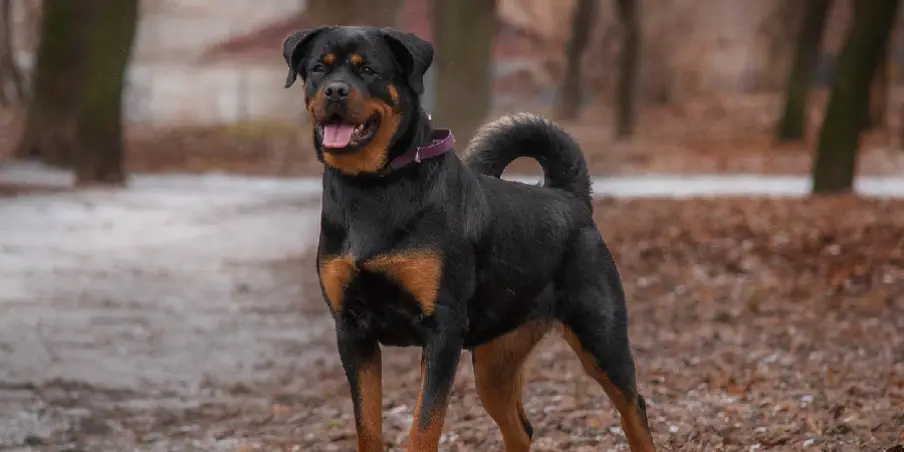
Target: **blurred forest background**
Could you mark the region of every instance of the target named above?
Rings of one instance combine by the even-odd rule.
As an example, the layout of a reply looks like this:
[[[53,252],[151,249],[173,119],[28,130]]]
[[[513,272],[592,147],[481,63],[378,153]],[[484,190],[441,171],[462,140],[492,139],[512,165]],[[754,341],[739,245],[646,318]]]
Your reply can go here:
[[[352,451],[355,440],[348,386],[336,352],[334,322],[322,299],[315,267],[322,191],[300,86],[286,90],[281,42],[295,30],[327,24],[393,25],[433,41],[437,51],[423,100],[438,126],[452,128],[462,144],[481,123],[507,111],[529,110],[556,118],[581,144],[594,175],[594,217],[618,264],[628,302],[631,343],[656,442],[662,451],[904,451],[904,73],[904,28],[897,0],[0,0],[0,450],[181,451]],[[539,349],[524,384],[524,407],[536,429],[533,451],[628,450],[616,412],[563,341],[550,341]],[[503,449],[499,430],[480,405],[468,359],[461,361],[440,449],[459,452]],[[404,451],[421,377],[419,349],[395,349],[384,354],[384,441],[388,451]],[[516,160],[506,175],[538,175],[536,162]]]
[[[822,191],[847,191],[855,173],[900,173],[903,169],[901,66],[904,48],[897,1],[669,0],[642,2],[635,0],[269,0],[261,2],[186,0],[1,0],[0,71],[3,129],[0,158],[36,158],[54,166],[73,167],[84,182],[123,182],[127,172],[216,171],[284,175],[316,174],[319,168],[312,155],[300,92],[285,92],[280,83],[285,69],[279,50],[283,38],[297,29],[331,23],[391,26],[411,31],[434,42],[438,52],[423,101],[438,123],[466,139],[482,121],[506,111],[533,110],[560,120],[581,140],[595,173],[707,172],[804,173],[818,169],[815,185]],[[516,162],[513,172],[536,172],[533,162]]]

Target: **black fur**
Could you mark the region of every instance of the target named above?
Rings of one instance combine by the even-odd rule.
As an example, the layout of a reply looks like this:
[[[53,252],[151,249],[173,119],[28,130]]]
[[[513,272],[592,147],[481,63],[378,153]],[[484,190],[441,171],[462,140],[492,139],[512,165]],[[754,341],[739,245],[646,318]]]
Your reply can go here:
[[[357,417],[362,395],[355,392],[357,363],[381,344],[385,346],[418,346],[424,349],[425,382],[423,388],[423,407],[415,426],[426,429],[434,412],[448,403],[448,395],[462,349],[473,349],[533,321],[560,323],[573,332],[619,390],[638,401],[634,378],[634,365],[628,342],[625,300],[615,263],[593,220],[589,172],[579,146],[566,132],[545,119],[529,114],[517,114],[487,124],[470,145],[464,162],[453,152],[393,171],[349,174],[328,165],[324,169],[321,227],[317,270],[328,256],[351,255],[359,267],[378,257],[407,250],[433,249],[441,252],[442,270],[434,312],[428,314],[404,285],[382,273],[360,270],[346,285],[339,310],[334,313],[341,357],[352,385]],[[401,123],[386,153],[391,158],[428,143],[433,126],[421,107],[418,94],[423,91],[422,76],[432,60],[432,46],[412,35],[383,29],[352,27],[331,27],[298,33],[287,39],[284,52],[292,80],[296,73],[306,80],[306,99],[309,103],[325,81],[340,78],[367,91],[369,95],[386,100],[381,83],[392,83],[399,91]],[[336,68],[319,78],[312,78],[307,69],[324,52],[343,56],[352,51],[363,54],[379,77],[373,81]],[[519,156],[534,157],[545,170],[545,185],[533,186],[499,179],[506,165]],[[321,158],[324,150],[315,133],[315,147]]]

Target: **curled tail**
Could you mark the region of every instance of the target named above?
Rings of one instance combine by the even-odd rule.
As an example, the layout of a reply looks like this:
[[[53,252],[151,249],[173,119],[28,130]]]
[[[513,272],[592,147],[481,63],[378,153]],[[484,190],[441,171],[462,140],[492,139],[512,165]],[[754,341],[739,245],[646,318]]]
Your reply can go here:
[[[579,145],[568,133],[548,119],[529,113],[519,113],[499,118],[483,126],[469,143],[465,153],[465,162],[470,169],[479,173],[499,178],[506,166],[519,157],[529,157],[538,161],[544,171],[544,186],[567,191],[577,196],[592,209],[591,182],[587,165]]]

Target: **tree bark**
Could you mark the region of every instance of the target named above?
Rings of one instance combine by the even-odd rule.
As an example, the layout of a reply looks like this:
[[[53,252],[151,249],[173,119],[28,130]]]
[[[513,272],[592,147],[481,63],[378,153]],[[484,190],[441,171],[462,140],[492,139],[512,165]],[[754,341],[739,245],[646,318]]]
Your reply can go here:
[[[400,13],[403,9],[403,0],[310,0],[306,15],[314,25],[365,25],[383,27],[396,27],[399,21]]]
[[[117,185],[125,183],[123,118],[122,107],[126,76],[138,23],[139,0],[91,0],[90,20],[84,22],[87,45],[84,67],[87,73],[81,88],[82,93],[77,112],[76,147],[78,151],[75,165],[76,185],[92,185],[96,184]]]
[[[864,131],[882,127],[885,123],[888,103],[890,80],[888,47],[881,56],[871,83],[869,98],[869,106],[863,122]]]
[[[0,0],[0,105],[10,106],[22,103],[26,97],[25,88],[20,69],[16,63],[12,43],[12,21],[11,12],[12,0]]]
[[[854,20],[839,58],[831,96],[820,132],[813,169],[813,193],[843,193],[852,191],[856,167],[856,161],[863,121],[869,107],[869,93],[870,85],[883,54],[887,51],[890,34],[894,24],[899,0],[872,0],[859,3]]]
[[[755,89],[770,92],[783,89],[787,80],[790,69],[794,59],[794,46],[790,46],[788,42],[795,42],[806,13],[806,2],[800,0],[776,2],[769,14],[763,22],[759,30],[766,42],[765,57],[758,69],[755,81]]]
[[[623,31],[622,46],[619,64],[619,77],[616,96],[617,101],[616,108],[616,139],[620,140],[628,138],[633,135],[636,122],[636,89],[638,77],[638,71],[640,56],[640,41],[641,37],[638,4],[637,0],[615,0]]]
[[[904,126],[903,126],[898,130],[900,130],[900,134],[899,139],[900,141],[899,146],[903,152],[904,150]],[[904,106],[903,104],[900,113],[900,117],[904,119]]]
[[[805,134],[807,118],[806,112],[808,95],[818,61],[821,44],[829,12],[831,8],[831,0],[807,0],[806,9],[803,23],[798,36],[794,60],[790,70],[786,87],[784,109],[776,131],[776,140],[780,142],[802,139]]]
[[[456,0],[452,1],[435,1],[433,5],[436,87],[436,105],[434,119],[438,126],[452,129],[463,149],[490,112],[492,105],[493,89],[492,56],[497,19],[495,0]]]
[[[871,130],[883,124],[885,119],[885,111],[887,107],[888,85],[889,81],[888,66],[890,54],[888,54],[890,43],[881,55],[872,80],[870,85],[869,94],[868,105],[864,114],[862,123],[863,131]],[[856,1],[853,4],[853,13],[856,21],[856,15],[862,12],[862,2]]]
[[[32,95],[27,107],[24,132],[17,149],[16,156],[35,158],[47,164],[68,168],[74,164],[75,146],[76,111],[79,93],[78,87],[83,77],[84,56],[86,49],[86,37],[80,24],[85,21],[90,10],[85,6],[89,3],[82,0],[44,0],[40,34],[35,63],[32,73]]]
[[[563,120],[572,120],[578,116],[582,102],[582,86],[584,81],[582,77],[582,59],[588,44],[590,33],[596,12],[597,0],[578,0],[573,13],[572,21],[571,34],[566,51],[566,69],[560,93],[557,99],[556,112],[556,117]]]

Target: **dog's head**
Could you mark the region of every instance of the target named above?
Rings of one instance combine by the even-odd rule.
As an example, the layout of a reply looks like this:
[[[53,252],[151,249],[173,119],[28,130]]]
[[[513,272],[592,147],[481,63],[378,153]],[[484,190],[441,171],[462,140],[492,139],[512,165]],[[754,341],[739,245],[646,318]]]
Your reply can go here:
[[[393,147],[400,142],[413,120],[421,112],[419,98],[424,89],[424,74],[432,62],[434,50],[431,44],[412,34],[387,28],[326,26],[297,32],[284,40],[283,51],[289,70],[285,86],[290,88],[298,76],[304,81],[306,107],[314,128],[314,140],[319,158],[327,164],[349,174],[380,172],[394,155]]]

